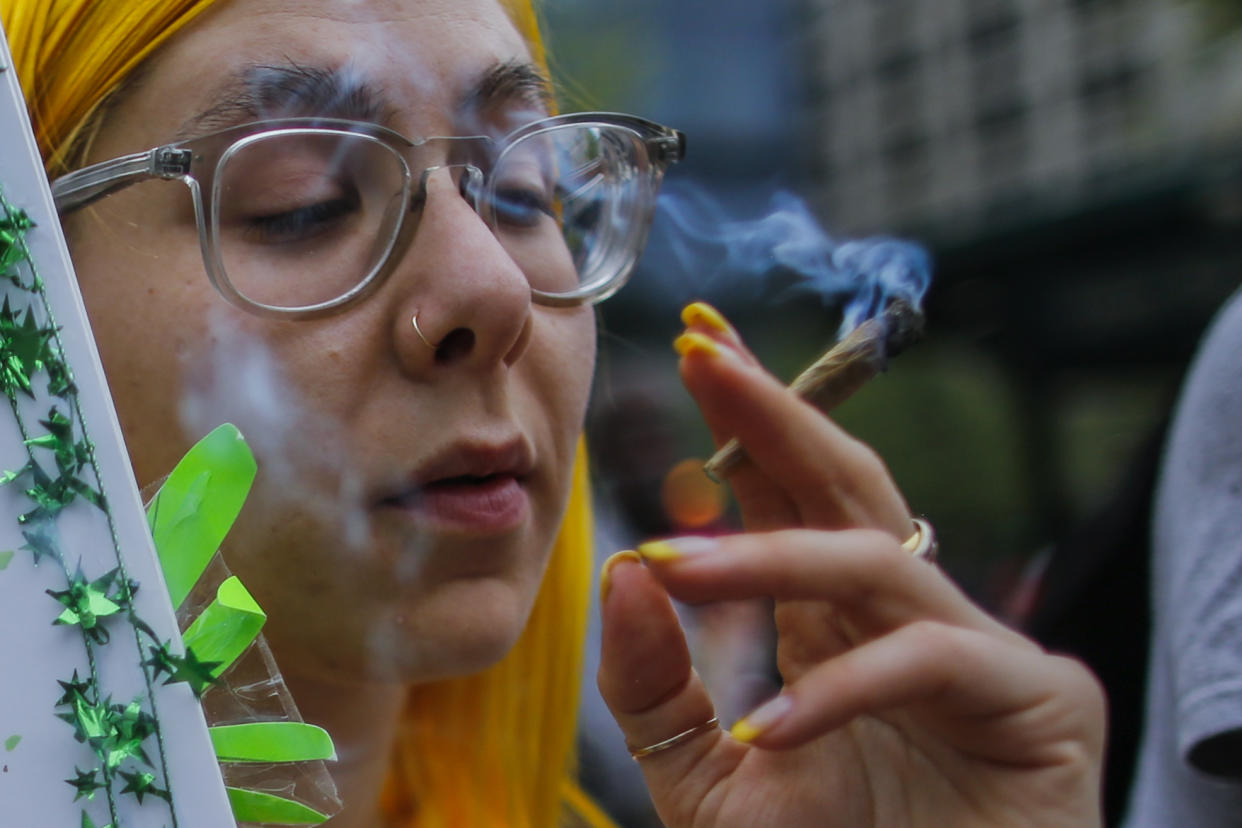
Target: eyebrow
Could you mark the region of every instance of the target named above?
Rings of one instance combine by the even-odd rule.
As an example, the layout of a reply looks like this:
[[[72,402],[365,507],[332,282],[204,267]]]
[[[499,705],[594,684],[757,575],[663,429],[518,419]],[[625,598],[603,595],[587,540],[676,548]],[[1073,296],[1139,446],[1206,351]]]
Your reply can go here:
[[[359,72],[348,67],[336,68],[305,66],[290,62],[286,64],[255,64],[244,69],[225,85],[208,108],[186,120],[177,131],[175,140],[184,140],[251,120],[285,117],[327,117],[378,123],[391,122],[396,111],[382,88],[366,81]],[[493,65],[481,74],[460,98],[458,108],[467,113],[480,113],[504,106],[521,105],[547,112],[554,99],[551,82],[539,68],[528,62],[513,60]]]
[[[463,99],[464,108],[473,111],[485,111],[499,105],[516,103],[530,106],[544,112],[549,111],[554,101],[553,87],[547,76],[534,64],[518,60],[510,60],[495,65],[481,75]]]

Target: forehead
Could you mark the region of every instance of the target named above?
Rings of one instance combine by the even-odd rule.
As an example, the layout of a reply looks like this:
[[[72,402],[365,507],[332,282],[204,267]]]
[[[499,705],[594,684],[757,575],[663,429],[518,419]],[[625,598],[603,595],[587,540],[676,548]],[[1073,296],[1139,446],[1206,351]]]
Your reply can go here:
[[[384,101],[375,107],[393,127],[417,133],[432,129],[452,129],[450,121],[482,79],[501,65],[527,64],[529,50],[496,0],[225,0],[165,45],[148,63],[132,93],[126,95],[114,114],[133,127],[122,131],[148,133],[150,142],[166,141],[212,111],[227,108],[266,67],[290,67],[348,80],[348,84],[379,93]]]

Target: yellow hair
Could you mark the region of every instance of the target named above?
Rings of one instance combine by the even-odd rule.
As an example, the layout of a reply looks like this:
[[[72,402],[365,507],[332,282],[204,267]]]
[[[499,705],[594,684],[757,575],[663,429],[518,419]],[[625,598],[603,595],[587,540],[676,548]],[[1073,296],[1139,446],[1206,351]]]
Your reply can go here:
[[[143,2],[94,2],[90,0],[3,0],[2,9],[3,21],[18,77],[24,91],[37,140],[50,175],[64,170],[67,156],[91,118],[110,93],[158,47],[213,4],[215,0],[147,0]]]
[[[384,804],[395,823],[422,828],[469,826],[529,826],[539,828],[556,825],[568,807],[588,826],[610,826],[574,783],[575,722],[587,608],[591,587],[591,522],[585,453],[580,442],[567,513],[527,627],[513,650],[496,666],[478,675],[424,686],[411,692]],[[111,94],[157,48],[214,4],[215,0],[0,0],[0,13],[49,175],[64,171],[78,143]],[[545,65],[544,49],[532,0],[501,0],[540,65]]]

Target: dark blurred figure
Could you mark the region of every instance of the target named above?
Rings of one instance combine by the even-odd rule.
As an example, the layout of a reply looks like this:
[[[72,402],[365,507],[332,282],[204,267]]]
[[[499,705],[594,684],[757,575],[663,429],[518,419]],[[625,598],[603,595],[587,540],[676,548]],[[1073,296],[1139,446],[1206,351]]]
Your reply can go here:
[[[1027,581],[1038,580],[1032,609],[1012,613],[1023,627],[1046,646],[1078,655],[1098,673],[1110,696],[1110,732],[1105,797],[1107,823],[1135,828],[1236,826],[1242,822],[1242,295],[1239,291],[1225,305],[1204,338],[1188,374],[1167,432],[1162,428],[1140,454],[1109,507],[1046,557],[1045,567]]]
[[[1109,502],[1066,540],[1037,557],[1006,615],[1050,650],[1071,653],[1088,664],[1104,684],[1109,697],[1109,726],[1104,783],[1105,824],[1118,825],[1124,813],[1134,777],[1142,724],[1151,622],[1150,598],[1151,546],[1149,538],[1153,499],[1166,429],[1163,424],[1144,444],[1130,464]]]

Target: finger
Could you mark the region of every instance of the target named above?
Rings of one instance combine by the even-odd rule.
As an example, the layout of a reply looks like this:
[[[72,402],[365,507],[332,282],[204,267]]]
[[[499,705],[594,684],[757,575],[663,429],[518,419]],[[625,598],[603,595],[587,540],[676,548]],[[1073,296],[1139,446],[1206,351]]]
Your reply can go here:
[[[753,464],[748,457],[744,456],[729,475],[728,481],[740,506],[745,525],[752,530],[758,530],[800,525],[804,522],[798,505],[781,486],[773,485],[764,472]],[[688,367],[704,353],[711,359],[721,350],[720,337],[710,337],[696,330],[679,337],[673,345],[681,356],[681,370],[684,381]],[[700,408],[717,447],[724,445],[733,435],[699,402]]]
[[[764,597],[785,601],[824,601],[865,633],[879,634],[923,618],[984,630],[1032,646],[1026,639],[1009,630],[973,604],[938,568],[908,554],[889,534],[873,530],[832,531],[795,529],[717,537],[680,537],[644,544],[637,551],[650,563],[652,573],[675,598],[691,603]]]
[[[908,509],[876,454],[853,438],[726,340],[691,331],[674,343],[682,357],[680,367],[682,378],[717,439],[729,436],[737,438],[765,479],[756,481],[741,468],[730,477],[739,498],[759,495],[762,485],[775,486],[797,506],[802,519],[827,528],[874,526],[887,529],[903,540],[911,531]]]
[[[1052,764],[1064,761],[1066,740],[1081,740],[1093,751],[1102,750],[1103,697],[1096,682],[1084,667],[1066,658],[1050,656],[1035,648],[1020,648],[987,633],[931,621],[922,621],[905,626],[822,664],[733,726],[736,739],[770,749],[792,748],[838,728],[861,715],[887,716],[903,709],[956,748],[976,756],[1016,764]]]
[[[730,476],[730,483],[742,507],[743,518],[749,529],[765,529],[799,525],[803,522],[797,506],[780,487],[773,486],[751,462],[744,453]],[[761,363],[728,320],[714,308],[704,302],[692,302],[683,309],[681,319],[688,333],[706,337],[730,349],[749,365],[762,369]],[[717,446],[722,446],[731,439],[732,433],[714,426],[709,418],[707,423]],[[675,345],[680,353],[702,346],[703,342],[695,337],[683,337]]]
[[[618,723],[631,750],[662,743],[672,737],[699,728],[715,716],[713,705],[701,681],[693,670],[685,638],[666,592],[632,553],[620,553],[606,562],[601,585],[602,640],[598,684],[602,695]],[[648,755],[639,760],[655,803],[667,820],[666,810],[680,802],[697,803],[731,768],[741,747],[726,739],[722,729],[704,729],[674,746]]]
[[[682,311],[681,319],[688,332],[700,333],[730,347],[746,362],[755,366],[761,365],[758,359],[748,348],[738,332],[719,311],[706,303],[697,301],[687,305]]]

